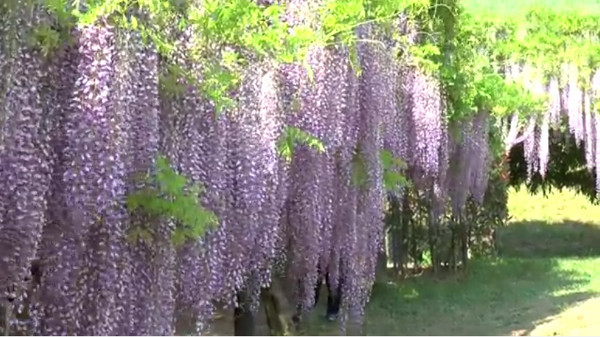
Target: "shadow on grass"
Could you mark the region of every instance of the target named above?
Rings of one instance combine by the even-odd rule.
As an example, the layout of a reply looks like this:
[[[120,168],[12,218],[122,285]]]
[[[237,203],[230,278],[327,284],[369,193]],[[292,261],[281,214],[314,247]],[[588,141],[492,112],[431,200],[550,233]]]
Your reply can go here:
[[[365,332],[369,335],[510,335],[514,332],[521,334],[529,332],[538,324],[578,302],[597,296],[600,283],[600,260],[592,258],[600,255],[600,225],[571,221],[552,223],[532,221],[513,222],[498,232],[499,257],[473,260],[465,273],[441,280],[425,275],[387,284],[379,284],[374,287],[365,320]],[[306,333],[322,335],[339,334],[337,323],[325,323],[322,319],[325,308],[316,308],[311,326]]]
[[[367,310],[365,332],[369,335],[509,335],[515,330],[530,331],[535,327],[535,323],[560,312],[567,306],[594,296],[595,292],[585,288],[593,277],[592,273],[587,273],[589,260],[574,261],[572,265],[555,259],[517,258],[475,259],[466,274],[441,281],[425,276],[412,278],[398,283],[379,284],[375,286]],[[317,307],[307,334],[322,335],[331,335],[340,334],[337,323],[325,323],[323,319],[324,308]]]
[[[365,332],[369,335],[510,335],[514,332],[520,335],[531,332],[535,327],[581,302],[597,296],[600,292],[600,224],[591,223],[600,215],[598,208],[587,204],[574,193],[555,193],[551,199],[535,199],[526,192],[511,196],[509,207],[512,214],[520,220],[511,223],[497,232],[499,257],[473,260],[465,273],[441,280],[425,275],[387,284],[379,284],[374,287],[365,320]],[[334,335],[340,333],[337,324],[323,322],[324,308],[316,308],[313,322],[307,334]],[[575,325],[585,324],[577,318]],[[554,331],[563,331],[553,326]]]
[[[506,227],[499,230],[498,235],[498,248],[500,256],[513,257],[573,257],[600,256],[600,226],[596,224],[565,220],[557,223],[551,223],[539,221],[525,221],[515,222]]]

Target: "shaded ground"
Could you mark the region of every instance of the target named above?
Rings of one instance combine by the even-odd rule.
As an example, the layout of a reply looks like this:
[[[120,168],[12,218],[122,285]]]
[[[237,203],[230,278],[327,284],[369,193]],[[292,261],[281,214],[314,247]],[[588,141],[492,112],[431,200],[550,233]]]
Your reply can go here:
[[[600,223],[593,224],[600,216],[600,206],[592,206],[584,197],[580,197],[569,191],[555,193],[545,200],[542,196],[531,196],[524,191],[511,191],[509,207],[513,218],[509,226],[499,232],[499,258],[474,260],[465,274],[441,281],[428,276],[416,277],[396,284],[376,285],[367,312],[365,332],[370,335],[600,335],[600,327],[596,317],[600,309],[600,272]],[[319,308],[307,332],[319,335],[339,333],[337,323],[326,323],[323,319],[324,308]]]
[[[474,260],[465,274],[438,279],[424,275],[394,283],[376,285],[367,309],[364,332],[368,335],[600,335],[600,325],[596,318],[600,308],[600,223],[594,224],[600,217],[600,206],[590,205],[586,199],[568,191],[553,194],[547,200],[540,196],[531,196],[524,191],[511,191],[509,209],[513,218],[509,226],[499,232],[499,257]],[[302,335],[339,335],[339,324],[326,322],[324,318],[325,308],[321,302]],[[217,321],[215,334],[228,335],[233,334],[231,314]],[[257,333],[267,333],[261,311]]]
[[[575,303],[591,298],[600,290],[599,274],[600,259],[575,259],[571,260],[551,259],[499,258],[501,259],[474,261],[468,274],[455,279],[438,281],[429,277],[420,277],[397,284],[380,285],[375,287],[367,313],[366,330],[367,335],[509,335],[514,331],[525,330],[532,331],[541,319],[558,314]],[[314,323],[309,332],[321,335],[326,334],[337,334],[336,324],[315,323],[323,319],[318,312]]]

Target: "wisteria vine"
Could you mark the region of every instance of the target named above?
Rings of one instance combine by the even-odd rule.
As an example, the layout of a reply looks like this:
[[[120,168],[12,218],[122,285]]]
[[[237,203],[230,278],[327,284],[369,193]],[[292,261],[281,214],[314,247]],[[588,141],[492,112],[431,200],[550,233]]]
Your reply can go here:
[[[550,140],[560,129],[564,116],[568,131],[584,149],[587,168],[600,173],[600,120],[596,112],[600,89],[600,72],[565,60],[549,74],[509,54],[500,66],[490,56],[482,62],[488,42],[475,39],[482,53],[448,49],[451,40],[480,33],[481,26],[456,28],[456,34],[427,32],[424,10],[441,4],[426,1],[384,2],[381,8],[367,8],[356,0],[344,12],[340,2],[292,1],[281,4],[243,0],[224,7],[220,0],[206,1],[206,7],[186,9],[169,2],[140,1],[136,8],[127,8],[125,1],[106,2],[85,13],[82,6],[69,14],[62,0],[40,4],[17,0],[0,7],[0,18],[8,23],[0,28],[0,180],[0,305],[12,318],[4,330],[49,335],[173,335],[184,321],[192,321],[196,332],[204,332],[218,306],[259,307],[261,291],[283,274],[293,285],[290,292],[300,314],[315,307],[314,286],[326,275],[331,288],[342,293],[342,322],[362,323],[375,277],[378,254],[384,249],[384,217],[389,196],[405,202],[414,194],[428,196],[430,231],[440,231],[446,212],[460,222],[468,212],[469,200],[484,208],[495,161],[514,145],[523,142],[528,176],[549,173]],[[212,13],[234,26],[231,34],[209,23]],[[448,27],[448,18],[429,14],[436,25]],[[165,19],[178,20],[179,29],[165,29]],[[467,61],[479,61],[477,68],[466,67]],[[158,9],[168,14],[156,19]],[[255,34],[245,34],[243,23]],[[507,131],[493,133],[498,125]]]

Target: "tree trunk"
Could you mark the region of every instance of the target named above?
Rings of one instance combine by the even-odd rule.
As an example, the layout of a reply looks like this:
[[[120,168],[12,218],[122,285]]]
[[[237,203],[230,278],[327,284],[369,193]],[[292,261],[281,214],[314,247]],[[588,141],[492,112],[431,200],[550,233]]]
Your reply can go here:
[[[41,284],[42,270],[41,265],[39,260],[35,260],[31,262],[30,270],[30,274],[23,279],[25,285],[24,294],[17,294],[25,297],[18,298],[6,297],[0,299],[0,332],[6,336],[26,336],[31,335],[31,332],[24,328],[11,329],[10,322],[14,319],[21,322],[26,322],[30,320],[30,316],[29,309],[32,298],[35,293],[35,289]],[[17,305],[23,309],[19,313],[17,310]]]
[[[457,230],[457,223],[455,217],[452,217],[450,231],[451,229],[451,235],[450,240],[451,240],[448,255],[449,253],[449,258],[450,270],[455,271],[456,271],[457,267],[457,256],[456,252],[457,248],[456,249],[458,239]]]
[[[385,249],[378,254],[377,264],[376,279],[377,284],[378,283],[386,283],[387,281],[387,266],[388,258]]]
[[[396,274],[400,273],[403,259],[402,234],[403,215],[402,215],[400,207],[400,202],[397,196],[390,193],[388,197],[390,208],[386,217],[388,233],[385,238],[388,238],[389,254],[393,264],[394,271]],[[387,270],[387,260],[385,267]]]
[[[427,204],[427,214],[428,236],[429,245],[432,268],[434,274],[438,274],[440,265],[440,253],[438,249],[439,245],[439,224],[434,208],[434,201],[435,195],[432,189],[429,196],[429,201]]]
[[[10,325],[11,315],[13,310],[11,305],[6,301],[1,301],[4,303],[0,303],[0,312],[1,316],[0,327],[0,333],[1,331],[3,336],[9,336],[11,335],[10,330]]]
[[[469,233],[468,226],[464,218],[465,217],[461,217],[460,227],[461,237],[461,256],[462,268],[466,270],[468,259],[468,251]]]
[[[432,268],[434,274],[439,274],[440,261],[438,247],[439,232],[437,218],[436,220],[432,209],[430,207],[427,222],[428,220],[428,235]]]
[[[409,196],[407,192],[402,201],[402,228],[400,234],[399,241],[399,245],[400,271],[403,276],[405,272],[404,267],[407,260],[407,255],[409,243],[409,233],[412,213],[411,213]]]
[[[234,308],[234,336],[253,336],[257,334],[255,330],[256,326],[254,314],[247,305],[248,301],[248,298],[246,293],[240,290],[237,295],[238,307]]]
[[[466,269],[469,258],[470,252],[472,248],[473,228],[473,220],[470,221],[469,221],[465,224],[466,226],[465,231],[466,229],[465,241],[466,243],[464,249],[463,247],[463,252],[464,268]]]
[[[342,284],[343,280],[340,276],[338,279],[337,286],[335,289],[331,287],[331,283],[329,278],[329,274],[326,274],[326,279],[328,294],[326,316],[328,320],[333,321],[337,319],[341,307],[342,291]]]
[[[393,264],[393,268],[395,273],[397,274],[402,272],[401,268],[402,262],[401,251],[400,246],[401,248],[401,236],[400,231],[396,228],[391,228],[389,237],[391,241],[391,245],[390,253]]]
[[[294,326],[289,313],[290,306],[282,290],[280,282],[274,277],[271,286],[268,288],[263,288],[261,292],[261,300],[265,313],[270,335],[275,336],[288,336],[295,335]]]
[[[413,261],[414,265],[414,269],[417,270],[418,268],[419,263],[418,254],[418,249],[417,244],[418,246],[417,229],[417,219],[413,219],[409,222],[411,223],[410,248],[411,254]]]

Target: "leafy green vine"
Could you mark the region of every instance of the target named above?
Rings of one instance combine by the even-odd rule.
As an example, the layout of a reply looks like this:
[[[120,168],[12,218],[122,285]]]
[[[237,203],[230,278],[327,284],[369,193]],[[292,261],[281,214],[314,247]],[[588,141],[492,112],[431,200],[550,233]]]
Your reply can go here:
[[[173,243],[178,246],[189,240],[196,240],[203,236],[207,229],[213,228],[217,225],[218,219],[216,215],[202,206],[198,200],[203,190],[200,184],[190,185],[187,178],[174,171],[165,157],[158,156],[154,172],[143,178],[143,182],[146,187],[128,195],[127,203],[128,209],[132,212],[139,210],[151,216],[174,221],[176,225],[171,237]],[[139,238],[146,241],[150,240],[152,229],[140,227],[133,227],[130,233],[130,238],[134,240]]]

